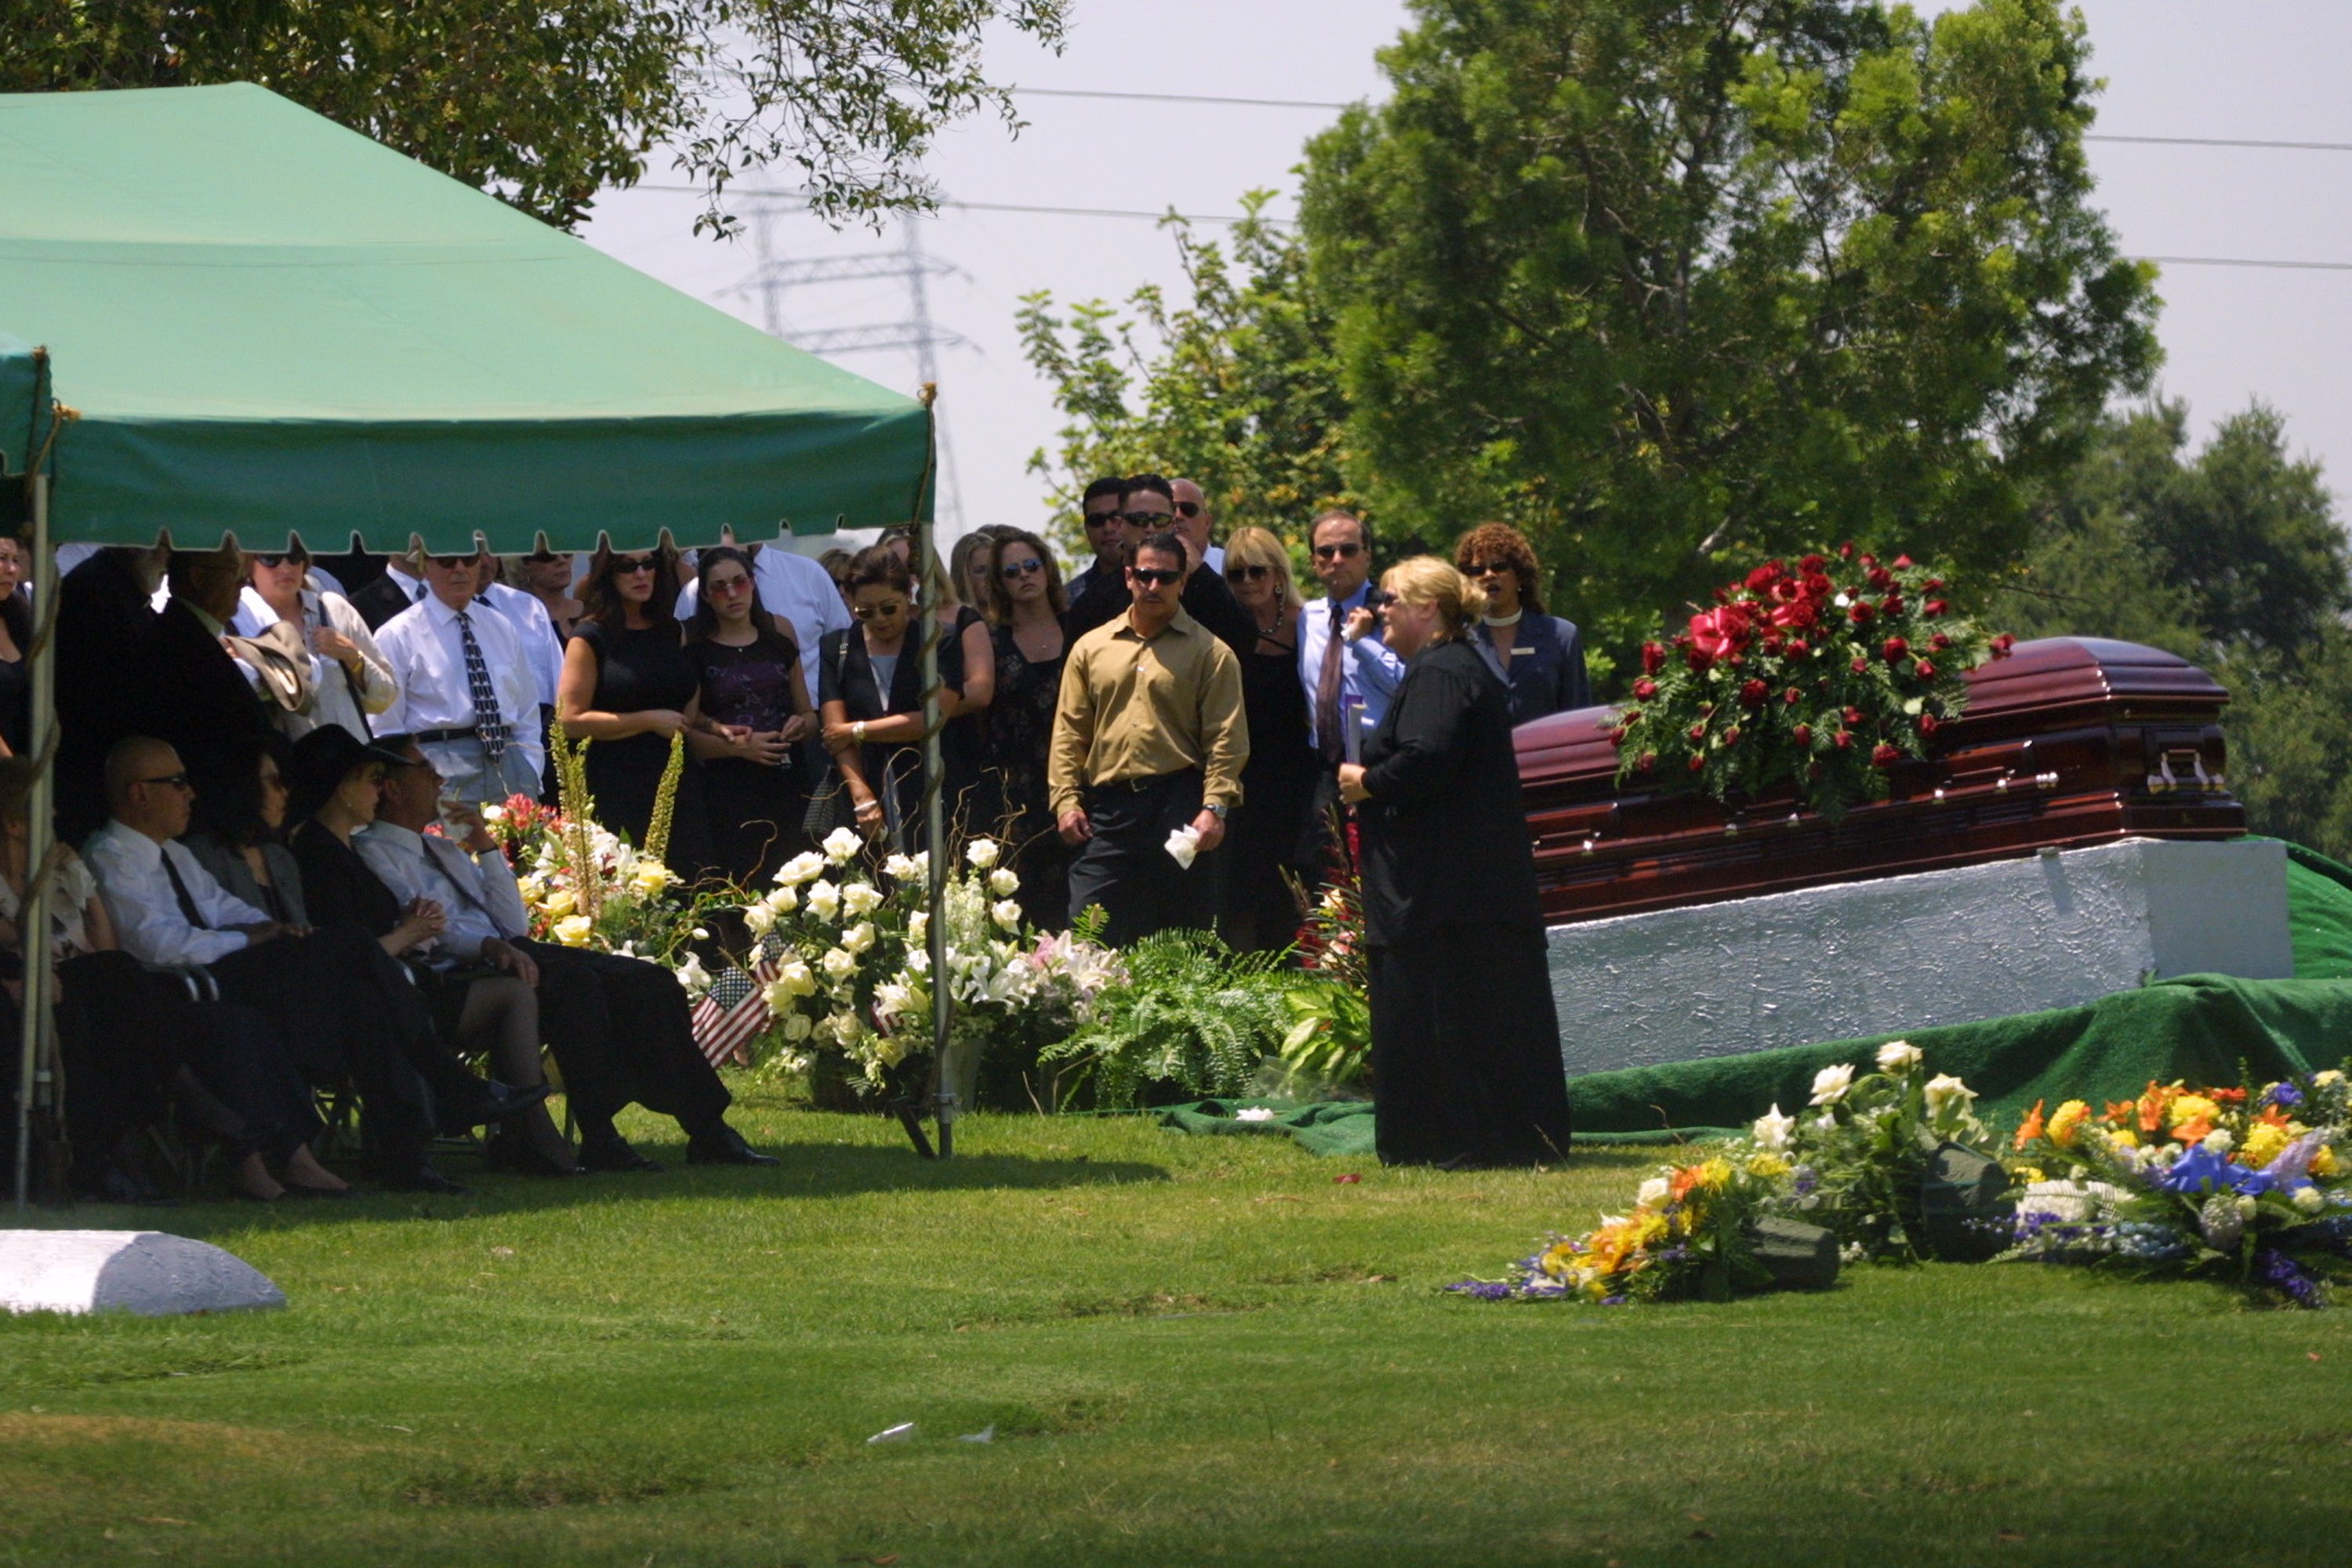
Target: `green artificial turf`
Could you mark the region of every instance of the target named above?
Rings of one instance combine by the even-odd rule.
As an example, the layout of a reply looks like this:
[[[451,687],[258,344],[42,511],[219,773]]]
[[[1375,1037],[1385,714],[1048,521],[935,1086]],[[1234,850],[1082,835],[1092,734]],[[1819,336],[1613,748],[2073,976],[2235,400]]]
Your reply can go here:
[[[1863,1269],[1826,1295],[1635,1310],[1468,1302],[1439,1291],[1626,1197],[1650,1154],[1584,1153],[1553,1174],[1395,1173],[1310,1157],[1281,1140],[1181,1138],[1134,1119],[972,1119],[954,1163],[918,1163],[891,1125],[753,1102],[737,1119],[784,1167],[552,1183],[483,1176],[473,1199],[45,1215],[44,1223],[161,1227],[222,1244],[270,1274],[291,1299],[288,1311],[182,1321],[22,1319],[0,1324],[0,1562],[348,1564],[1177,1563],[2342,1563],[2352,1552],[2352,1312],[2251,1311],[2214,1287],[2141,1285],[2029,1265]],[[911,1439],[869,1447],[868,1436],[909,1420]]]

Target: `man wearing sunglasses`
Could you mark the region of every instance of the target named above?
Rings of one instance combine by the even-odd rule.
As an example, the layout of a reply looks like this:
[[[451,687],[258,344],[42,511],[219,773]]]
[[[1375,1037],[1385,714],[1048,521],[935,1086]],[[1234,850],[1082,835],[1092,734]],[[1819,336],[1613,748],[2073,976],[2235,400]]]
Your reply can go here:
[[[1173,532],[1154,531],[1128,545],[1124,575],[1129,600],[1122,615],[1072,642],[1063,677],[1048,756],[1047,788],[1062,838],[1077,848],[1070,871],[1070,910],[1101,906],[1107,916],[1106,941],[1120,947],[1165,929],[1213,929],[1218,910],[1218,856],[1227,814],[1241,799],[1240,775],[1250,752],[1239,662],[1234,652],[1186,611],[1179,592],[1188,574],[1185,547]],[[1187,827],[1197,833],[1197,853],[1187,866],[1170,852],[1171,835]]]
[[[411,734],[461,802],[501,804],[516,793],[537,798],[546,753],[541,724],[537,683],[519,634],[508,617],[478,600],[478,550],[453,555],[427,554],[420,550],[411,554],[429,590],[428,596],[386,623],[377,635],[378,648],[391,665],[401,692],[374,725],[377,732]]]
[[[1082,501],[1082,523],[1093,557],[1087,567],[1072,576],[1065,585],[1065,604],[1076,605],[1100,578],[1120,579],[1123,572],[1122,497],[1127,481],[1121,477],[1098,478],[1087,485]]]
[[[1184,610],[1239,657],[1255,647],[1256,626],[1218,571],[1209,568],[1184,533],[1171,482],[1158,474],[1138,474],[1125,481],[1121,501],[1121,523],[1128,546],[1163,531],[1177,539],[1187,556],[1180,598]],[[1116,620],[1129,608],[1129,589],[1125,576],[1097,575],[1083,595],[1073,599],[1064,619],[1066,637],[1072,643],[1089,631]]]
[[[1361,733],[1368,735],[1380,722],[1403,675],[1403,663],[1382,642],[1370,584],[1372,553],[1370,526],[1352,513],[1334,510],[1317,516],[1309,530],[1313,569],[1326,589],[1326,596],[1307,603],[1303,616],[1298,647],[1300,678],[1309,701],[1310,734],[1328,778],[1323,801],[1337,799],[1336,769],[1349,758],[1345,728],[1349,711],[1360,709]]]
[[[1208,509],[1202,486],[1189,479],[1180,478],[1170,480],[1175,515],[1174,529],[1183,540],[1194,563],[1222,576],[1224,568],[1225,552],[1211,542],[1213,530],[1213,516]]]

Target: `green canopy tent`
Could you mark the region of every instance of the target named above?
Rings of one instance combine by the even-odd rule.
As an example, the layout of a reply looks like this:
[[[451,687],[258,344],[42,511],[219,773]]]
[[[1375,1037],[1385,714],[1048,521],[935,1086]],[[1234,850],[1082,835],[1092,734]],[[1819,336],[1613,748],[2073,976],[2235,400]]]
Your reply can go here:
[[[24,479],[40,618],[34,655],[36,746],[54,748],[46,651],[56,600],[51,541],[205,546],[228,536],[262,547],[298,533],[335,547],[354,532],[373,550],[506,551],[650,545],[665,529],[681,542],[929,521],[931,437],[929,408],[770,338],[499,202],[253,85],[137,91],[0,96],[0,471]],[[27,993],[26,1088],[46,999]],[[45,866],[46,799],[35,802],[33,865]],[[46,876],[27,889],[29,930],[46,900]],[[926,573],[939,570],[923,525]]]

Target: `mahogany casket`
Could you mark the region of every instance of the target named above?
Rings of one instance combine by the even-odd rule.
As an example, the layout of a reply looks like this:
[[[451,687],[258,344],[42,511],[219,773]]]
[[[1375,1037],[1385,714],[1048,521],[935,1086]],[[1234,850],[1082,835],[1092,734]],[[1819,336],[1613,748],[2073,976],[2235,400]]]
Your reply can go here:
[[[1931,759],[1896,764],[1886,800],[1854,805],[1836,825],[1782,795],[1732,805],[1633,778],[1621,787],[1604,707],[1553,715],[1518,728],[1516,747],[1547,923],[1557,924],[1963,865],[2133,837],[2229,838],[2244,833],[2243,807],[2226,790],[2221,713],[2228,693],[2197,666],[2152,647],[2116,641],[2066,637],[2017,644],[2011,656],[1970,671],[1969,705]]]

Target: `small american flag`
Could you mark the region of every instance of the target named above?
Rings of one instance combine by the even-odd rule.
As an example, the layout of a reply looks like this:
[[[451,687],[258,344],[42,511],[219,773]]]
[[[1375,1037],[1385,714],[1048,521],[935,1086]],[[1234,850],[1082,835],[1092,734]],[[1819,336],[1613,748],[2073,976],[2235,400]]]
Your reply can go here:
[[[743,1047],[769,1024],[772,1016],[763,995],[764,985],[775,979],[781,968],[781,945],[772,952],[764,947],[751,973],[731,966],[716,977],[703,997],[694,1006],[691,1016],[693,1035],[699,1049],[715,1068],[738,1056]]]

